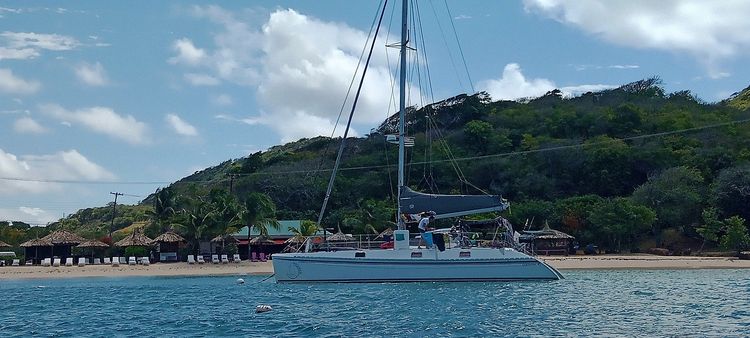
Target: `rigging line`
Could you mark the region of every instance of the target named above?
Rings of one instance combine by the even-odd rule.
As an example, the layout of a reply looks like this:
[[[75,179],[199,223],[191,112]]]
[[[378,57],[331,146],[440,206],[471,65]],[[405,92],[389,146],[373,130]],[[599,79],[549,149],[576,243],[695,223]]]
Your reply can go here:
[[[455,73],[457,79],[462,90],[464,89],[463,83],[457,69],[452,53],[450,52],[450,48],[447,41],[446,37],[434,6],[430,0],[429,2],[431,8],[437,24],[448,55],[453,69]]]
[[[472,92],[475,93],[475,90],[473,84],[464,55],[457,33],[454,22],[454,20],[446,0],[444,0],[445,8],[446,8],[451,25],[461,57]]]
[[[426,39],[424,34],[423,27],[421,19],[421,13],[419,9],[418,0],[415,4],[414,8],[417,13],[416,19],[417,18],[419,30],[421,38],[422,46],[421,50],[425,64],[426,75],[429,88],[430,95],[429,100],[431,102],[435,102],[433,87],[431,80],[431,77],[429,65],[429,60],[427,56],[426,47]]]
[[[378,17],[376,10],[376,14],[374,17],[365,43],[360,54],[358,62],[349,84],[346,94],[341,106],[335,123],[330,137],[333,138],[338,125],[351,92],[352,87],[356,80],[357,74],[363,59],[365,52],[367,49],[367,42],[370,38],[376,21]],[[328,151],[331,143],[329,142],[326,147],[319,161],[318,168],[322,167],[323,163],[325,159],[325,155]],[[378,6],[379,10],[381,5],[385,7],[382,0],[381,1]],[[373,39],[377,39],[374,36]]]
[[[372,41],[359,83],[348,119],[345,131],[341,141],[336,161],[333,168],[322,207],[319,215],[317,224],[320,225],[332,190],[337,170],[341,160],[346,141],[353,117],[360,95],[371,58],[384,15],[387,6],[387,0],[385,0]]]

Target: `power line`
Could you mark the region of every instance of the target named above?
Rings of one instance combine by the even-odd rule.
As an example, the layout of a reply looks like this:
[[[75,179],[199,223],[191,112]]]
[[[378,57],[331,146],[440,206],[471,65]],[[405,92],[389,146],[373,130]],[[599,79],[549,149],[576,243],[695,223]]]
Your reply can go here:
[[[428,163],[441,163],[457,161],[464,161],[479,160],[524,155],[545,152],[579,148],[611,144],[620,141],[628,141],[652,138],[686,133],[746,123],[750,122],[749,118],[684,129],[620,138],[615,138],[604,141],[557,146],[531,150],[519,151],[439,160],[411,162],[410,165],[420,165]],[[22,178],[0,177],[0,180],[27,182],[57,183],[66,184],[117,184],[124,185],[171,184],[204,183],[222,182],[228,179],[206,180],[189,180],[172,182],[166,181],[93,181],[67,180],[29,179]],[[237,176],[274,175],[293,174],[304,174],[326,172],[331,172],[333,168],[324,168],[322,169],[294,170],[270,172],[271,171],[248,173],[236,173]],[[389,168],[395,167],[395,164],[385,164],[381,165],[358,166],[338,168],[339,171],[348,171]],[[135,195],[129,196],[141,197]]]

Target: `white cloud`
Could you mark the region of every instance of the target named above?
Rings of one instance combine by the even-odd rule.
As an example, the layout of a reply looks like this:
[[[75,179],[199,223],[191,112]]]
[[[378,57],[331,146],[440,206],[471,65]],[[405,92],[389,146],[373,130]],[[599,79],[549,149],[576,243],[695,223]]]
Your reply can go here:
[[[218,79],[212,76],[206,74],[188,73],[184,75],[187,82],[194,86],[215,86],[221,83]]]
[[[164,117],[169,126],[178,134],[185,136],[197,136],[198,132],[196,128],[192,125],[183,120],[178,116],[174,114],[168,114]]]
[[[576,96],[591,91],[598,91],[617,87],[610,85],[604,85],[600,84],[557,87],[553,81],[544,78],[528,79],[524,76],[519,65],[515,63],[506,64],[501,78],[482,81],[477,84],[480,89],[489,93],[494,100],[514,100],[528,98],[539,97],[552,90],[556,89],[560,89],[566,97]]]
[[[472,19],[472,16],[463,14],[457,15],[459,16],[454,17],[454,20],[463,20]]]
[[[41,50],[60,51],[72,50],[81,44],[74,38],[67,36],[55,34],[42,34],[30,32],[15,32],[5,31],[0,34],[0,60],[5,59],[31,59],[39,56]]]
[[[257,86],[256,95],[262,111],[258,116],[244,119],[244,123],[267,126],[276,130],[284,141],[319,135],[330,135],[367,37],[367,33],[342,24],[326,22],[301,14],[293,10],[278,10],[272,13],[260,29],[239,18],[236,14],[215,6],[193,8],[197,17],[206,18],[224,29],[213,37],[215,49],[205,49],[200,62],[193,62],[192,67],[211,72],[214,77],[237,84]],[[383,43],[377,44],[359,101],[354,123],[371,125],[379,122],[396,110],[392,106],[389,112],[391,94],[392,76],[387,66]],[[186,59],[181,52],[170,61]],[[416,97],[419,93],[418,89],[411,87],[410,92]],[[343,126],[339,126],[338,133],[343,132]],[[397,51],[391,51],[395,60]],[[185,42],[186,38],[175,42]]]
[[[55,104],[40,105],[41,111],[57,119],[73,124],[79,124],[95,132],[126,141],[131,144],[144,144],[149,142],[148,134],[148,128],[146,124],[137,120],[131,115],[122,116],[110,108],[106,107],[90,107],[72,111]]]
[[[106,73],[102,65],[98,61],[94,64],[83,63],[75,68],[75,73],[79,80],[88,85],[93,86],[106,86],[109,82]]]
[[[234,102],[233,101],[232,97],[226,94],[219,94],[221,95],[214,96],[212,99],[213,103],[219,106],[226,106],[230,105]]]
[[[39,52],[32,48],[25,48],[17,49],[4,47],[0,46],[0,60],[7,59],[31,59],[39,56]]]
[[[23,117],[18,119],[14,123],[14,131],[18,133],[41,134],[47,132],[47,129],[42,126],[37,122],[33,119],[29,117]]]
[[[76,150],[61,151],[53,154],[43,155],[24,155],[19,157],[0,148],[0,177],[7,178],[0,181],[0,193],[42,193],[61,190],[61,184],[49,181],[72,180],[84,180],[97,181],[114,179],[115,175],[85,157]]]
[[[59,219],[59,215],[55,213],[36,207],[30,207],[23,206],[16,208],[0,208],[0,221],[17,221],[26,222],[32,225],[44,225]]]
[[[175,64],[199,65],[206,57],[205,51],[201,49],[196,47],[191,40],[186,38],[181,39],[177,40],[173,43],[173,48],[177,53],[178,55],[170,59],[169,62]]]
[[[14,75],[12,70],[8,69],[0,68],[0,93],[19,94],[31,94],[36,92],[41,86],[39,82],[31,80],[25,80]]]
[[[720,63],[724,59],[748,53],[750,49],[750,22],[746,17],[750,10],[750,2],[742,0],[709,1],[697,0],[641,0],[619,1],[593,0],[582,1],[558,0],[523,0],[526,10],[542,13],[564,23],[575,26],[586,32],[613,43],[634,48],[645,48],[690,53],[706,65],[709,73],[712,77],[721,76]]]

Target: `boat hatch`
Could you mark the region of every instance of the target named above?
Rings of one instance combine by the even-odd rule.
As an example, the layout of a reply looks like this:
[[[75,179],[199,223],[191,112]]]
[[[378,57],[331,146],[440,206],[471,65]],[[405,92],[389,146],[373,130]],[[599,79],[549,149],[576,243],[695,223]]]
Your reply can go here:
[[[361,252],[357,251],[359,252],[355,252],[355,258],[365,257],[366,255],[366,253],[365,252]]]
[[[459,257],[462,258],[466,258],[471,257],[471,252],[469,251],[460,251],[459,253]]]
[[[422,256],[422,252],[411,252],[411,258],[421,258]]]

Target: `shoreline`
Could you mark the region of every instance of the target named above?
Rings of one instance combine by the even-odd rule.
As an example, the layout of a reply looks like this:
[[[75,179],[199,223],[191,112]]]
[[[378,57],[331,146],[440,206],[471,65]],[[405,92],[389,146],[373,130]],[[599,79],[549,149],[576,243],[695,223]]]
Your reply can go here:
[[[273,263],[269,262],[247,262],[223,264],[188,264],[184,262],[174,263],[156,263],[148,266],[138,265],[134,266],[122,265],[115,267],[107,265],[90,265],[83,267],[64,267],[20,266],[16,267],[8,266],[0,267],[0,280],[45,279],[99,277],[160,276],[186,276],[269,275],[273,274]],[[620,270],[637,269],[660,270],[720,269],[750,269],[750,260],[740,260],[735,257],[660,256],[642,254],[635,255],[555,256],[537,256],[543,261],[560,270]]]

